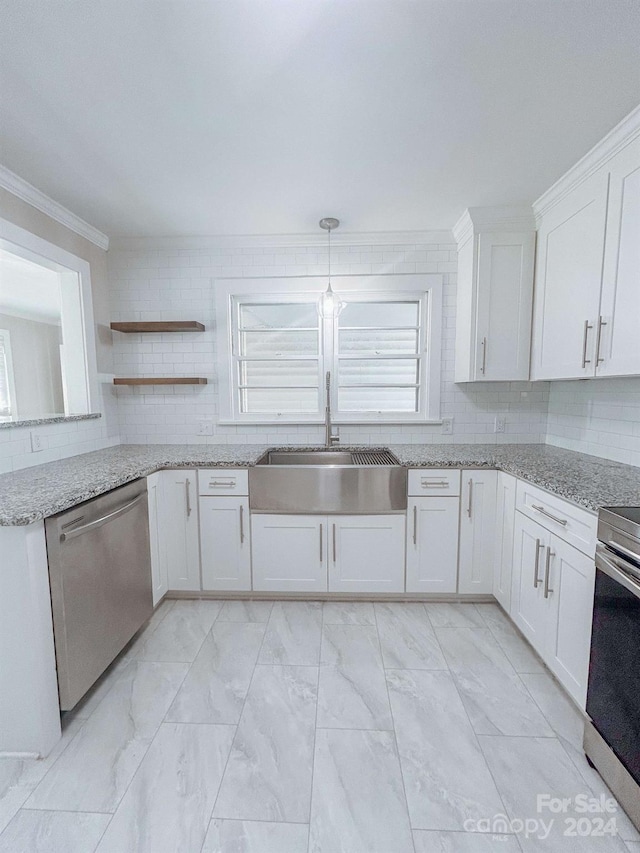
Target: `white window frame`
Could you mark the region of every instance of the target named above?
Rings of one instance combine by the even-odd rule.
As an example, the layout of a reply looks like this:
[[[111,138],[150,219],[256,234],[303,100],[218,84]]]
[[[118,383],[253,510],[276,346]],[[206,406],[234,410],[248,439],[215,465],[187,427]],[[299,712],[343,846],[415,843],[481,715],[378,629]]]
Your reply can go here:
[[[90,264],[85,260],[0,217],[0,247],[20,256],[60,273],[62,312],[62,325],[61,366],[63,373],[63,387],[65,406],[65,415],[87,414],[98,410],[99,392]],[[80,360],[76,354],[81,351],[84,357]],[[63,348],[66,343],[68,356],[63,353]]]
[[[338,355],[333,346],[333,324],[326,323],[321,333],[319,369],[320,404],[318,413],[283,413],[275,416],[239,412],[236,377],[238,342],[234,340],[237,303],[246,300],[265,304],[286,301],[316,301],[327,288],[327,277],[302,276],[281,278],[270,277],[219,279],[214,283],[217,337],[219,401],[220,424],[296,424],[324,422],[323,377],[325,369],[331,369]],[[377,423],[441,423],[440,408],[440,379],[443,275],[438,274],[405,274],[401,275],[364,275],[332,277],[332,287],[341,297],[355,301],[380,300],[421,300],[420,342],[421,363],[420,384],[420,411],[413,413],[341,413],[337,408],[337,382],[332,383],[332,406],[334,424]]]
[[[9,330],[5,329],[0,329],[0,335],[3,340],[3,346],[4,356],[3,358],[9,402],[9,410],[8,414],[3,414],[0,409],[0,420],[13,419],[18,416],[15,387],[15,383],[11,345],[11,339]]]

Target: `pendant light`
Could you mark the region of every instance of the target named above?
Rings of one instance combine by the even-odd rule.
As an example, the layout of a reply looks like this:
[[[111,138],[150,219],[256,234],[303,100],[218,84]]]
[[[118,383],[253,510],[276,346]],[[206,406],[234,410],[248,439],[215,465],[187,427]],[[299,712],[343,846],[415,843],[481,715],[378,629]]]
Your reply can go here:
[[[317,306],[320,317],[327,320],[333,320],[337,318],[345,306],[343,302],[337,294],[332,290],[331,283],[331,231],[339,226],[339,219],[328,217],[320,220],[319,224],[321,228],[328,232],[328,289],[321,295]]]

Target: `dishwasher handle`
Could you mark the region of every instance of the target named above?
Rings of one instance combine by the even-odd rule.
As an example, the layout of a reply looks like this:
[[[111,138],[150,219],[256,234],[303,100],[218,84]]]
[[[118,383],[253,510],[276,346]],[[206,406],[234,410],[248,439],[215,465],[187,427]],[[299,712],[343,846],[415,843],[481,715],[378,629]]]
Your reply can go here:
[[[143,491],[132,500],[113,511],[97,519],[68,532],[64,532],[60,534],[60,541],[65,542],[92,530],[94,530],[123,515],[129,511],[139,503],[148,492]]]

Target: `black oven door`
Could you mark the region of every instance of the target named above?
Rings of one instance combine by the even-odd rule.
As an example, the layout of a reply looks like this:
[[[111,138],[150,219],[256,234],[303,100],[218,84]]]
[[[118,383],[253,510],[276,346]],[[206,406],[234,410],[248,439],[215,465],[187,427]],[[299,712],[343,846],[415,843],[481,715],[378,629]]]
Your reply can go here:
[[[637,568],[628,566],[625,560],[599,545],[596,555],[596,577],[590,664],[586,710],[594,726],[638,784],[640,784],[640,581],[621,570],[619,566],[637,572]]]

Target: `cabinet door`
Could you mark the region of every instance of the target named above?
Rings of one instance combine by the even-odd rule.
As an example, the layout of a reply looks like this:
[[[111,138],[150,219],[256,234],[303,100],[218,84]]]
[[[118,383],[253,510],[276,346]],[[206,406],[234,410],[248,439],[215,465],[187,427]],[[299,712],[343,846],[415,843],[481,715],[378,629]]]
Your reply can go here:
[[[330,533],[329,590],[339,592],[404,592],[405,556],[405,519],[404,515],[392,515],[330,516],[327,520]]]
[[[550,542],[551,534],[535,522],[520,513],[515,513],[511,607],[510,615],[518,627],[540,654],[544,655],[545,643],[545,631],[548,609],[544,594],[544,579],[546,550]]]
[[[327,592],[327,555],[328,551],[327,520],[325,516],[254,514],[251,519],[253,580],[253,589],[258,591]]]
[[[552,536],[550,544],[549,576],[546,586],[543,582],[543,593],[547,589],[548,617],[544,658],[546,663],[581,707],[585,709],[589,663],[595,577],[595,561],[556,536]]]
[[[178,590],[200,590],[200,562],[199,545],[197,483],[195,470],[162,471],[163,501],[161,547],[165,553],[169,589]]]
[[[600,298],[607,204],[608,172],[605,168],[587,179],[543,216],[538,233],[534,313],[534,327],[531,377],[536,380],[581,378],[595,373],[595,347]]]
[[[202,578],[202,590],[251,590],[250,532],[248,499],[239,497],[212,497],[204,496],[199,499]]]
[[[475,341],[475,379],[491,381],[528,380],[530,363],[531,326],[535,232],[496,233],[480,233],[478,240],[478,260],[476,304],[477,318]]]
[[[455,593],[457,589],[459,516],[459,497],[427,497],[410,499],[408,507],[406,547],[406,591],[414,593]]]
[[[150,542],[151,558],[152,588],[153,601],[154,607],[163,598],[168,589],[166,554],[166,549],[161,543],[163,533],[162,494],[162,472],[157,472],[147,477],[148,503]]]
[[[462,472],[462,491],[460,513],[460,539],[458,592],[463,593],[491,594],[493,590],[493,570],[495,535],[497,470],[475,471],[467,470]]]
[[[640,348],[638,344],[638,322],[640,318],[640,138],[622,150],[610,163],[610,185],[601,309],[597,334],[600,339],[596,375],[627,375],[640,374]]]
[[[516,494],[516,477],[498,471],[497,482],[495,558],[493,584],[493,593],[506,612],[510,612],[514,533]]]

